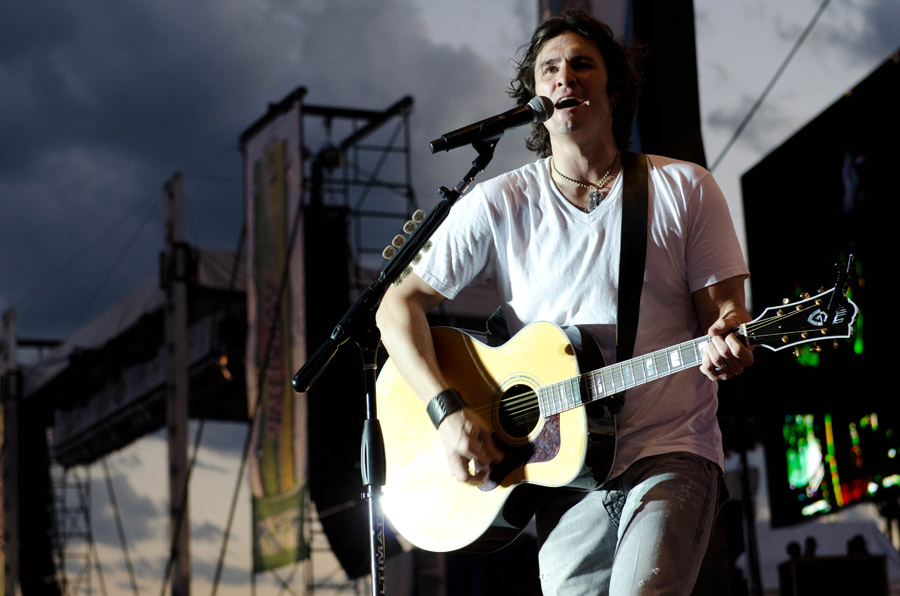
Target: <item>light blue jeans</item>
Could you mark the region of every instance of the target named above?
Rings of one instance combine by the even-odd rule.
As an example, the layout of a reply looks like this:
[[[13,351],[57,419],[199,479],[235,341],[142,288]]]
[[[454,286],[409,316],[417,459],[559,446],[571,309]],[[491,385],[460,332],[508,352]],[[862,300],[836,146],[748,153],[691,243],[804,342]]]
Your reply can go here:
[[[716,464],[694,454],[679,452],[641,459],[633,464],[621,475],[604,483],[599,489],[587,492],[558,491],[539,508],[536,517],[542,590],[544,596],[610,596],[689,595],[697,578],[717,510],[722,472]]]

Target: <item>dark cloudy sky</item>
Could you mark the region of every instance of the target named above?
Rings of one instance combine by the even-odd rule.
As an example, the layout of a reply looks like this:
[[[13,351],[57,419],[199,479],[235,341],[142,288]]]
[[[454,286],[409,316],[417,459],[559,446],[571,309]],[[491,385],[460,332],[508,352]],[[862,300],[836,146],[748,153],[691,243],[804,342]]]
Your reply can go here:
[[[0,308],[16,307],[21,337],[65,337],[156,271],[156,256],[162,245],[162,186],[176,170],[185,174],[189,241],[203,247],[235,249],[242,220],[240,133],[265,112],[268,103],[278,101],[300,85],[308,88],[307,103],[382,110],[406,95],[414,95],[413,138],[416,189],[426,202],[440,184],[454,184],[462,172],[459,159],[426,156],[426,141],[451,128],[507,108],[502,56],[512,55],[537,13],[524,1],[508,1],[472,15],[504,22],[475,49],[432,40],[434,27],[462,25],[444,14],[428,23],[425,6],[404,0],[303,2],[76,2],[40,0],[21,4],[5,3],[0,13],[0,191],[5,210],[0,225]],[[518,160],[498,155],[495,174],[524,159],[518,142],[507,141]]]
[[[412,126],[414,185],[421,204],[432,204],[437,186],[455,183],[472,157],[463,150],[437,157],[427,154],[426,142],[440,133],[509,108],[505,88],[512,72],[509,60],[536,23],[534,0],[458,1],[406,0],[257,0],[173,1],[32,0],[0,6],[0,309],[16,308],[22,338],[64,338],[155,274],[162,243],[162,186],[177,170],[185,174],[189,242],[202,247],[235,249],[242,221],[240,133],[274,103],[299,86],[307,87],[310,104],[382,109],[408,94],[415,98]],[[739,176],[854,85],[900,46],[900,0],[832,0],[815,29],[746,131],[716,172],[741,229]],[[707,156],[711,163],[822,3],[818,0],[695,0],[702,109]],[[131,512],[126,528],[137,554],[135,567],[146,589],[158,589],[164,550],[165,472],[164,442],[150,437],[110,458],[118,498]],[[243,429],[222,425],[209,429],[194,493],[195,574],[209,578],[218,548],[227,504],[236,471],[234,445],[241,444]],[[125,589],[104,483],[95,466],[97,538],[120,592]],[[517,135],[507,134],[486,177],[529,160]],[[244,584],[250,545],[245,534],[237,533],[229,561],[229,585]],[[247,501],[237,527],[246,530]]]
[[[0,194],[4,207],[0,227],[0,309],[16,307],[21,337],[65,337],[155,273],[162,242],[162,186],[177,170],[186,176],[189,241],[203,247],[235,249],[242,220],[240,133],[265,111],[266,106],[304,85],[310,104],[384,109],[406,94],[415,98],[412,128],[414,187],[421,204],[432,205],[438,185],[455,183],[471,157],[463,151],[431,157],[424,147],[437,134],[509,107],[504,89],[511,73],[509,58],[526,39],[537,15],[531,0],[445,4],[424,0],[332,1],[120,2],[38,0],[26,3],[5,3],[0,12]],[[716,174],[734,205],[740,205],[736,177],[861,78],[898,46],[898,0],[834,0],[760,112]],[[788,3],[698,0],[696,4],[702,102],[708,160],[713,160],[821,3],[815,0]],[[530,159],[512,132],[502,142],[487,177]]]

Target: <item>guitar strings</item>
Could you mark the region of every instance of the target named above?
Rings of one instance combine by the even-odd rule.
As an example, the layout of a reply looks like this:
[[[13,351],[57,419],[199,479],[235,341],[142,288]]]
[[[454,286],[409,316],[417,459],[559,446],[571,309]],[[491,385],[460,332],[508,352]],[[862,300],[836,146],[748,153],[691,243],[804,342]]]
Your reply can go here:
[[[751,321],[746,324],[747,331],[754,331],[770,325],[775,321],[783,320],[789,320],[799,315],[806,315],[807,309],[796,309],[785,312],[781,314],[756,321]],[[809,330],[777,330],[774,332],[761,335],[757,333],[757,337],[764,338],[768,338],[780,336],[801,336]],[[815,338],[810,338],[809,341],[814,341]],[[821,337],[828,337],[826,333]],[[826,327],[821,330],[827,331]]]
[[[546,394],[558,387],[562,390],[563,394],[567,394],[576,389],[580,392],[590,380],[596,377],[599,371],[625,365],[629,362],[650,356],[655,357],[668,351],[664,349],[598,370],[584,373],[570,379],[556,382],[509,397],[501,397],[499,409],[509,421],[515,424],[522,424],[530,418],[540,417],[541,390]],[[805,313],[808,309],[787,311],[782,314],[748,322],[745,327],[749,333],[764,328],[779,320],[788,320]],[[781,336],[793,336],[802,335],[805,331],[780,330],[775,332],[756,336],[762,338]],[[488,415],[494,409],[493,403],[474,407],[473,411],[479,414]],[[579,399],[572,408],[585,403]],[[685,342],[702,341],[708,338],[699,338]],[[668,372],[661,376],[672,374]]]

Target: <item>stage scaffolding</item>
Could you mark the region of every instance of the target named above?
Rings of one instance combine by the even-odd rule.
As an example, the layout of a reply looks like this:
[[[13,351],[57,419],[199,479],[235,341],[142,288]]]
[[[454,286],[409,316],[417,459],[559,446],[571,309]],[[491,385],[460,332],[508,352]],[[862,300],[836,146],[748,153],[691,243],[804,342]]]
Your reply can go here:
[[[346,237],[326,240],[345,244],[348,264],[347,286],[351,300],[370,282],[383,265],[382,250],[401,229],[417,206],[411,180],[410,135],[410,118],[413,102],[412,97],[404,97],[383,111],[312,105],[304,105],[302,110],[303,202],[308,215],[314,215],[317,207],[338,215],[346,221]],[[91,526],[89,461],[106,455],[100,451],[70,461],[53,463],[51,467],[52,489],[54,499],[52,553],[58,585],[64,594],[91,594],[104,591],[103,568],[98,560]],[[324,577],[317,577],[315,570],[304,571],[303,589],[309,594],[358,594],[366,590],[367,578],[342,580],[338,569],[323,564]],[[310,509],[310,539],[315,551],[328,546],[317,514]],[[125,440],[126,429],[119,429],[120,439]],[[64,372],[71,375],[74,363]],[[144,317],[141,325],[153,323]],[[146,427],[135,431],[146,435]],[[236,420],[235,415],[222,418]]]
[[[312,105],[304,105],[302,110],[303,124],[301,139],[305,162],[304,175],[305,206],[337,207],[346,210],[350,256],[350,289],[358,291],[369,284],[373,272],[381,269],[383,262],[380,254],[417,207],[411,180],[410,133],[409,121],[414,100],[408,95],[383,111]],[[308,148],[310,143],[321,142],[320,148],[313,153]],[[334,140],[339,135],[345,135],[342,140]]]

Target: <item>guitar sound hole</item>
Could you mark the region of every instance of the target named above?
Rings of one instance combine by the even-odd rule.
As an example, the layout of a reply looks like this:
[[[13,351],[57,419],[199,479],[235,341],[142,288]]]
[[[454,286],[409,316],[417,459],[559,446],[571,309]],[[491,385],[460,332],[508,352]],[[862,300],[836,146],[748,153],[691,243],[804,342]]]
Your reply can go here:
[[[514,385],[504,393],[500,401],[499,412],[499,425],[508,436],[515,438],[525,438],[537,424],[540,416],[536,394],[532,388],[525,385]]]

